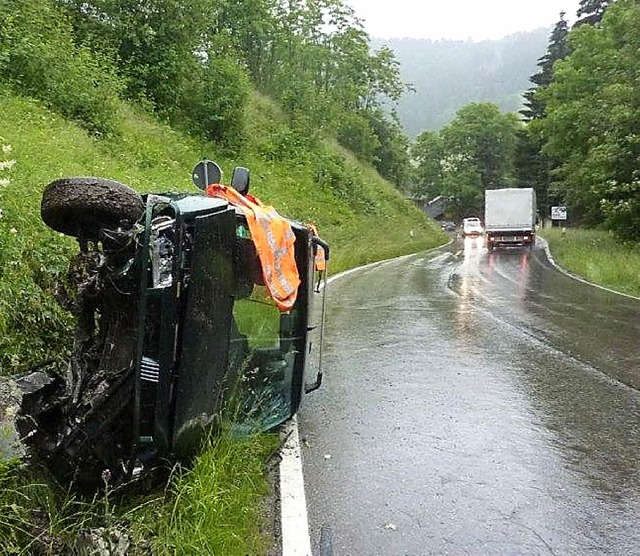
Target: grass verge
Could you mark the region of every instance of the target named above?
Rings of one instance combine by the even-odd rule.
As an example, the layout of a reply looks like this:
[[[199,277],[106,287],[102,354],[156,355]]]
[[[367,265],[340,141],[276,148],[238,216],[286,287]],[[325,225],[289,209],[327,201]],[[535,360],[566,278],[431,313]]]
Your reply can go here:
[[[543,230],[540,235],[548,241],[551,252],[557,263],[566,270],[596,284],[630,295],[640,296],[640,247],[636,244],[621,244],[610,232],[599,230],[590,230],[574,228],[567,228],[564,234],[557,228]]]
[[[270,534],[270,517],[264,507],[264,498],[270,490],[265,473],[265,464],[278,446],[277,434],[264,434],[259,436],[240,440],[223,437],[210,442],[189,468],[176,467],[165,489],[141,497],[124,496],[109,489],[89,501],[55,487],[41,470],[25,467],[16,460],[0,460],[0,554],[56,556],[60,554],[161,555],[198,554],[234,556],[266,554],[275,541]]]
[[[55,303],[53,293],[57,276],[65,272],[76,242],[46,229],[39,217],[40,196],[47,183],[62,176],[91,175],[114,179],[143,192],[194,191],[190,179],[193,164],[205,157],[217,160],[228,174],[234,165],[248,166],[252,172],[252,191],[283,214],[315,223],[332,248],[331,272],[336,272],[366,263],[430,248],[447,242],[447,237],[388,182],[329,140],[309,151],[299,148],[275,104],[256,95],[249,110],[250,140],[232,157],[211,144],[202,145],[174,131],[143,112],[124,104],[118,106],[117,128],[111,136],[97,138],[46,109],[41,103],[0,89],[0,284],[0,375],[13,375],[49,359],[63,364],[71,341],[72,318]],[[268,492],[266,462],[278,439],[264,434],[237,443],[224,438],[208,446],[189,469],[176,470],[167,488],[150,496],[121,499],[108,491],[94,500],[81,500],[69,492],[60,490],[43,475],[26,470],[16,462],[0,461],[0,554],[56,554],[81,553],[78,543],[91,542],[107,546],[110,554],[264,554],[272,541],[265,534],[264,494]]]

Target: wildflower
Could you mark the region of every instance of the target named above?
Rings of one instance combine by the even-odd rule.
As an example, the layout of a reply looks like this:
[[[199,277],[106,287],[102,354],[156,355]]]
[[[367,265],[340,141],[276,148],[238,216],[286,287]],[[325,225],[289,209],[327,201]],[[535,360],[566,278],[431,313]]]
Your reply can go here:
[[[6,144],[3,144],[2,147],[2,151],[4,154],[8,154],[12,152],[12,148],[11,145]]]
[[[15,228],[12,228],[8,231],[13,234],[17,234],[18,232],[19,231]]]
[[[7,178],[4,178],[0,179],[0,187],[5,187],[9,185],[11,183],[9,179]]]
[[[16,164],[16,160],[8,160],[6,161],[0,161],[0,170],[6,170],[10,169]]]

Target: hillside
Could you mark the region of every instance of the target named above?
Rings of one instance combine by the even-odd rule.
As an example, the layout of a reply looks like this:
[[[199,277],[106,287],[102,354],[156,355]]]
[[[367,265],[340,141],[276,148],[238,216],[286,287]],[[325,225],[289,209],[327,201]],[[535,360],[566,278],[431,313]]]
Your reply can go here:
[[[248,109],[249,138],[233,160],[211,144],[202,144],[160,123],[151,116],[120,102],[117,133],[101,140],[46,109],[38,102],[0,90],[1,143],[10,147],[10,158],[16,161],[10,172],[2,174],[10,180],[0,191],[2,248],[0,256],[0,367],[3,374],[24,370],[45,360],[61,358],[68,346],[69,317],[54,302],[52,293],[56,276],[65,271],[75,243],[47,229],[39,218],[40,194],[47,183],[61,176],[96,175],[117,180],[142,191],[193,190],[190,178],[193,165],[204,156],[218,161],[229,176],[232,166],[243,165],[252,169],[252,191],[286,215],[315,223],[333,247],[331,267],[334,271],[383,258],[426,248],[442,242],[439,231],[392,186],[333,142],[325,141],[315,151],[287,158],[277,154],[291,149],[294,136],[274,103],[264,97],[254,95]]]
[[[402,79],[414,86],[416,92],[405,94],[399,103],[398,114],[403,125],[408,133],[414,136],[425,130],[437,130],[453,119],[457,110],[470,102],[492,102],[498,105],[502,111],[517,111],[522,104],[521,94],[531,86],[527,79],[536,71],[536,60],[544,54],[550,29],[541,28],[534,31],[512,35],[500,40],[474,41],[438,41],[411,39],[374,40],[374,46],[388,45],[395,53],[400,64]]]
[[[332,12],[319,17],[313,5],[293,2],[284,10],[277,0],[253,3],[251,10],[237,3],[159,0],[141,3],[68,2],[60,0],[6,0],[0,11],[0,382],[41,365],[62,376],[71,370],[66,362],[73,345],[73,318],[55,300],[77,243],[47,228],[40,219],[41,194],[49,182],[63,176],[100,176],[124,183],[141,192],[195,191],[191,178],[193,166],[203,158],[215,159],[225,171],[226,183],[235,165],[251,168],[251,192],[287,216],[314,223],[331,246],[330,272],[443,244],[446,238],[439,229],[375,171],[373,165],[398,186],[405,184],[409,166],[405,136],[375,100],[403,90],[390,52],[372,54],[353,17],[341,17],[339,27],[325,25],[324,19],[344,15],[342,0],[331,3]],[[278,439],[264,434],[241,442],[223,435],[212,440],[190,466],[172,469],[169,483],[148,496],[116,501],[104,473],[105,491],[91,503],[75,497],[68,485],[56,485],[38,468],[24,467],[21,460],[0,458],[0,553],[75,554],[87,527],[107,528],[106,536],[127,530],[128,539],[139,540],[146,553],[163,554],[265,554],[271,541],[265,531],[262,498],[269,490],[265,473]],[[0,424],[0,452],[13,435]],[[13,407],[1,412],[10,422],[16,413]]]

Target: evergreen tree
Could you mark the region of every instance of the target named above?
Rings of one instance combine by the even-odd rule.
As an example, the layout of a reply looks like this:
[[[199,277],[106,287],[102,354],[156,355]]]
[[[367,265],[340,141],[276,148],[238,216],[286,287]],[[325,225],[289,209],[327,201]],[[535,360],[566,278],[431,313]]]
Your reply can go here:
[[[534,86],[524,93],[525,100],[524,107],[520,112],[529,124],[526,129],[519,133],[516,159],[517,163],[517,184],[521,187],[533,187],[536,191],[540,210],[547,215],[549,204],[548,194],[550,182],[550,173],[556,163],[542,151],[543,140],[535,125],[531,125],[532,122],[538,122],[544,119],[546,114],[546,102],[541,99],[539,93],[548,87],[552,83],[554,66],[556,62],[565,58],[569,55],[568,37],[569,31],[568,25],[565,19],[565,12],[561,12],[559,20],[556,24],[550,36],[547,52],[538,60],[539,72],[529,78]]]
[[[614,0],[581,0],[577,13],[578,19],[574,26],[578,26],[584,24],[596,25],[600,22],[608,6],[612,4]]]
[[[538,61],[539,72],[530,77],[530,81],[535,85],[524,93],[525,100],[524,107],[520,112],[524,117],[528,121],[535,119],[540,119],[544,117],[545,107],[544,102],[539,99],[536,94],[539,88],[543,88],[549,86],[553,78],[553,67],[556,62],[567,57],[569,53],[569,48],[567,39],[569,31],[568,25],[565,19],[565,12],[560,12],[560,19],[556,24],[550,36],[547,52]]]

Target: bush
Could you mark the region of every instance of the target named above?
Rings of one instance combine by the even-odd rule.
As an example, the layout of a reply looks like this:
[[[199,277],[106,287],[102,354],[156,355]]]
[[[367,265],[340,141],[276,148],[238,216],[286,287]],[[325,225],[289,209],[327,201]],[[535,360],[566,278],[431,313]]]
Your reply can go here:
[[[0,0],[0,76],[17,90],[44,101],[47,105],[67,117],[76,121],[93,133],[108,133],[114,130],[118,96],[123,84],[115,73],[115,69],[108,61],[93,54],[87,49],[74,45],[72,29],[64,14],[57,9],[50,0]]]
[[[369,163],[375,162],[375,154],[381,145],[370,123],[367,115],[357,112],[345,113],[341,121],[338,131],[337,138],[340,144],[354,152],[362,161]]]
[[[188,131],[197,135],[206,140],[218,141],[230,146],[239,146],[244,138],[245,132],[245,113],[251,89],[246,69],[228,56],[211,54],[203,65],[194,59],[191,70],[179,89],[177,106],[173,111],[172,118],[188,128]]]

